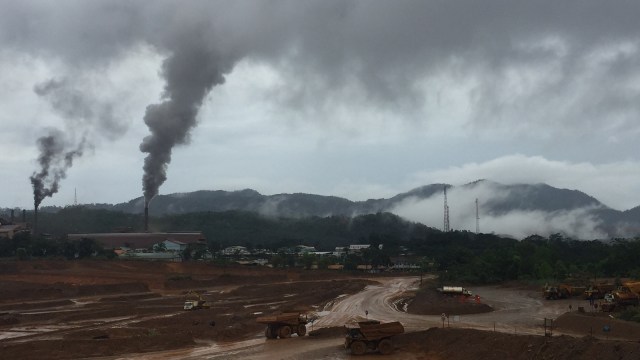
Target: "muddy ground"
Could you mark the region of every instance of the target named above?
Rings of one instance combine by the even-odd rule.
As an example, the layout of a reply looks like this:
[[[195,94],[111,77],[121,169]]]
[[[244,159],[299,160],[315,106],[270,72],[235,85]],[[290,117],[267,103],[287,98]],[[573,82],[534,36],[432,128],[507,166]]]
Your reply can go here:
[[[396,356],[402,356],[404,352],[407,359],[452,360],[469,360],[473,359],[496,360],[566,360],[570,359],[607,360],[631,360],[640,358],[640,344],[631,342],[609,341],[598,340],[592,337],[575,338],[566,335],[550,337],[527,335],[516,335],[469,329],[432,328],[426,331],[406,334],[397,337],[395,344],[398,349]]]
[[[350,357],[342,347],[344,331],[341,325],[348,319],[365,315],[386,321],[401,320],[408,332],[395,339],[396,351],[386,359],[640,359],[640,326],[595,313],[564,312],[569,302],[544,302],[536,294],[515,289],[491,288],[478,289],[477,293],[485,294],[491,306],[449,298],[431,292],[417,291],[418,296],[408,300],[397,295],[417,293],[409,287],[416,280],[411,278],[368,277],[372,275],[328,271],[278,270],[260,267],[219,267],[204,263],[174,263],[119,261],[0,261],[0,358],[30,359],[125,358],[170,359],[198,358],[221,359],[308,359],[324,358],[341,359]],[[267,341],[262,334],[264,326],[254,321],[259,315],[296,311],[320,316],[307,337]],[[539,333],[538,316],[555,317],[553,337],[511,334],[465,328],[497,321],[509,321],[503,328],[513,327],[514,318],[520,330],[530,328],[532,333]],[[208,310],[186,311],[182,309],[186,291],[199,290],[210,306]],[[461,316],[466,323],[452,323],[452,328],[438,329],[440,313],[467,314],[489,310],[493,312]],[[380,359],[380,354],[369,354],[360,359]],[[610,330],[605,334],[601,331],[606,324]],[[401,312],[405,304],[409,313]]]
[[[0,345],[0,358],[25,358],[69,359],[82,357],[105,356],[163,350],[193,346],[199,341],[237,341],[253,337],[265,327],[254,320],[258,315],[292,311],[312,314],[321,306],[339,296],[358,292],[372,281],[337,273],[279,271],[267,268],[219,267],[202,264],[131,262],[62,262],[39,261],[35,262],[5,262],[0,264]],[[183,311],[186,290],[199,290],[210,308],[194,311]]]
[[[406,304],[407,312],[414,314],[429,315],[451,314],[462,315],[484,313],[493,311],[492,307],[483,303],[479,297],[477,300],[473,297],[444,295],[436,290],[435,285],[431,284],[426,284],[428,285],[415,292],[412,298],[407,299]]]

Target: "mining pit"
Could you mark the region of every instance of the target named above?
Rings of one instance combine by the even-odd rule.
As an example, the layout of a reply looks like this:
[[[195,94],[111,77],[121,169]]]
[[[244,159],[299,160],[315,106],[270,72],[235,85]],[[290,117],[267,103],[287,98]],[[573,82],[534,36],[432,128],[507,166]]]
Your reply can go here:
[[[535,290],[524,287],[493,286],[472,288],[480,300],[442,297],[433,291],[418,290],[418,277],[402,274],[385,275],[331,271],[273,269],[266,267],[218,266],[202,262],[184,263],[129,261],[4,261],[0,265],[0,359],[68,359],[89,358],[112,359],[339,359],[353,357],[343,349],[344,324],[365,319],[402,322],[406,332],[394,338],[395,352],[386,356],[373,353],[357,357],[363,359],[636,359],[640,358],[640,325],[615,319],[600,313],[574,311],[587,302],[579,299],[547,301]],[[263,326],[254,320],[261,315],[293,311],[309,315],[308,336],[265,340]],[[183,310],[184,301],[189,291],[197,291],[206,302],[207,308],[190,311]],[[545,336],[544,317],[555,320],[550,336]]]

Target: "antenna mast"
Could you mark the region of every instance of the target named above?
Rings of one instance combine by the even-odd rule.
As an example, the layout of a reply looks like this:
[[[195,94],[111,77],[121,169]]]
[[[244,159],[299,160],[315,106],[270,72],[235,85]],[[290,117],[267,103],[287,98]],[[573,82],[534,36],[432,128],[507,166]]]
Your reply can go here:
[[[478,198],[475,199],[476,211],[476,234],[479,234],[479,211]]]
[[[447,202],[446,184],[444,187],[444,232],[448,232],[450,231],[449,214],[449,208]]]

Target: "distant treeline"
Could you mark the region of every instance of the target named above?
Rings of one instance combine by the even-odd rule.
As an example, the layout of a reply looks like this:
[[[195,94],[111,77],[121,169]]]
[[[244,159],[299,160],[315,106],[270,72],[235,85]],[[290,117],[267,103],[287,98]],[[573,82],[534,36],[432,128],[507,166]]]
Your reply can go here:
[[[208,247],[211,252],[233,245],[274,250],[297,245],[313,246],[320,251],[333,251],[335,247],[353,244],[370,244],[372,248],[363,254],[360,261],[381,265],[400,255],[410,256],[426,271],[439,272],[441,279],[470,283],[492,283],[513,280],[561,281],[571,277],[576,281],[588,282],[601,277],[640,277],[640,239],[614,239],[606,242],[574,240],[555,233],[547,238],[533,235],[523,240],[516,240],[491,234],[477,234],[465,231],[442,232],[418,223],[409,222],[388,212],[354,217],[312,217],[303,219],[271,218],[248,212],[229,211],[225,212],[206,212],[151,218],[150,227],[153,231],[202,231],[208,240]],[[0,239],[0,256],[25,258],[46,256],[83,257],[96,253],[111,256],[88,238],[77,242],[66,241],[66,234],[123,231],[142,231],[143,218],[139,215],[101,210],[91,210],[80,207],[68,207],[56,213],[39,213],[38,233],[43,235],[20,234],[12,240]],[[293,262],[282,262],[282,266],[295,266]]]

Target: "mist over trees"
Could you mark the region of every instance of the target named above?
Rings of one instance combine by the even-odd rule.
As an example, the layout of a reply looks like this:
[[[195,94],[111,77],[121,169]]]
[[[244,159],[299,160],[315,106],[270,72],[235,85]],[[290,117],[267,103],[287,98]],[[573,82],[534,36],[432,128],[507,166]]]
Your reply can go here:
[[[285,247],[300,245],[314,246],[318,251],[333,251],[335,247],[353,244],[370,244],[370,248],[358,256],[350,254],[341,259],[330,259],[342,263],[346,269],[354,269],[359,264],[378,266],[390,265],[395,256],[409,256],[419,263],[423,271],[437,272],[443,281],[453,280],[468,283],[493,283],[515,280],[555,282],[569,279],[586,283],[602,277],[627,277],[640,278],[640,263],[636,260],[640,250],[640,239],[613,239],[606,242],[594,240],[588,241],[573,239],[556,233],[548,237],[532,235],[522,240],[517,240],[492,234],[477,234],[467,231],[444,232],[418,223],[410,222],[390,213],[369,214],[351,218],[343,216],[311,217],[299,219],[266,217],[252,212],[229,211],[225,212],[203,212],[151,218],[150,227],[153,231],[202,231],[208,241],[208,249],[212,253],[229,246],[238,245],[254,248],[269,249],[276,253],[272,262],[277,267],[300,266],[308,268],[314,262],[325,269],[330,261],[314,256],[296,261],[277,251]],[[112,253],[103,249],[90,238],[74,242],[66,240],[67,233],[78,233],[142,231],[142,215],[100,210],[90,210],[79,207],[68,207],[56,213],[42,213],[39,217],[39,235],[19,234],[10,239],[0,239],[0,257],[14,257],[22,259],[52,257],[72,259],[94,256],[113,257]]]

